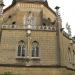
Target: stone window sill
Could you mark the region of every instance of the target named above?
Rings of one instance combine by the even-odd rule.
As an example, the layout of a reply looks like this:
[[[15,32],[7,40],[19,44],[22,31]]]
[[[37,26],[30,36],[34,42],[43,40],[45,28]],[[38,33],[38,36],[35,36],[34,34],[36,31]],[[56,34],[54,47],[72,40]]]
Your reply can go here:
[[[40,57],[31,57],[32,60],[40,60]]]
[[[21,60],[28,60],[30,58],[28,57],[17,56],[16,59]]]

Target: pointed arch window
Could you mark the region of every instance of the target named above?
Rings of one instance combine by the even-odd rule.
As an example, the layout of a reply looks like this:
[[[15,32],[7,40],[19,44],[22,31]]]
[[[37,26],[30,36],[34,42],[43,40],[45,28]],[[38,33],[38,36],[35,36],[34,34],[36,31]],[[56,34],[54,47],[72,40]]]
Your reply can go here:
[[[18,51],[17,55],[23,57],[27,56],[26,55],[26,46],[24,41],[22,39],[20,42],[19,40],[18,47]]]
[[[36,41],[35,40],[32,44],[32,57],[39,57],[39,43]]]

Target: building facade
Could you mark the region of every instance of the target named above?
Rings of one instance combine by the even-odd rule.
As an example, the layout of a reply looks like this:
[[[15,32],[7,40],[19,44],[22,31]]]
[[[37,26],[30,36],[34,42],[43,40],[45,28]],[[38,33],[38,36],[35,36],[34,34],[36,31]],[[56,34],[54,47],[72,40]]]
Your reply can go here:
[[[4,5],[2,0],[0,0],[0,73],[8,72],[12,72],[16,74],[25,75],[62,75],[74,75],[75,73],[75,42],[74,40],[75,38],[71,38],[71,35],[65,32],[62,27],[62,21],[59,14],[59,7],[56,7],[56,12],[51,9],[48,5],[47,1],[45,0],[13,0],[12,4],[3,11],[3,7]],[[69,31],[70,31],[69,27],[68,30]]]

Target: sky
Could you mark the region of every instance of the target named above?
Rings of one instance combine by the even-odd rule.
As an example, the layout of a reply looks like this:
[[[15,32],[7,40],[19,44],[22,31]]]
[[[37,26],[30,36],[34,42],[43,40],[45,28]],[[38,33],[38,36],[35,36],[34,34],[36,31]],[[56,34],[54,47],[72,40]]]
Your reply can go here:
[[[75,21],[74,23],[75,15],[75,0],[47,0],[50,7],[55,11],[54,7],[55,8],[57,6],[61,7],[60,8],[59,10],[62,20],[62,25],[66,30],[66,23],[69,22],[67,23],[71,26],[72,36],[75,36]],[[6,8],[8,6],[11,4],[12,0],[3,0]]]

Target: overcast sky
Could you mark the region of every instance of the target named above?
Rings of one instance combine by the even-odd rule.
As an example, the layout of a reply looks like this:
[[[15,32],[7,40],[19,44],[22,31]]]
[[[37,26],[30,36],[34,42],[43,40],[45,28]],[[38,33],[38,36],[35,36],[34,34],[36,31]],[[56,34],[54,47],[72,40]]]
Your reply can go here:
[[[67,21],[69,24],[70,26],[71,24],[71,29],[73,37],[75,34],[75,21],[74,23],[75,18],[74,20],[75,14],[75,0],[47,0],[49,4],[49,5],[54,11],[55,6],[59,6],[60,7],[60,11],[59,9],[61,15],[63,27],[65,28],[66,26]],[[11,4],[12,0],[3,0],[5,5],[8,6]]]

